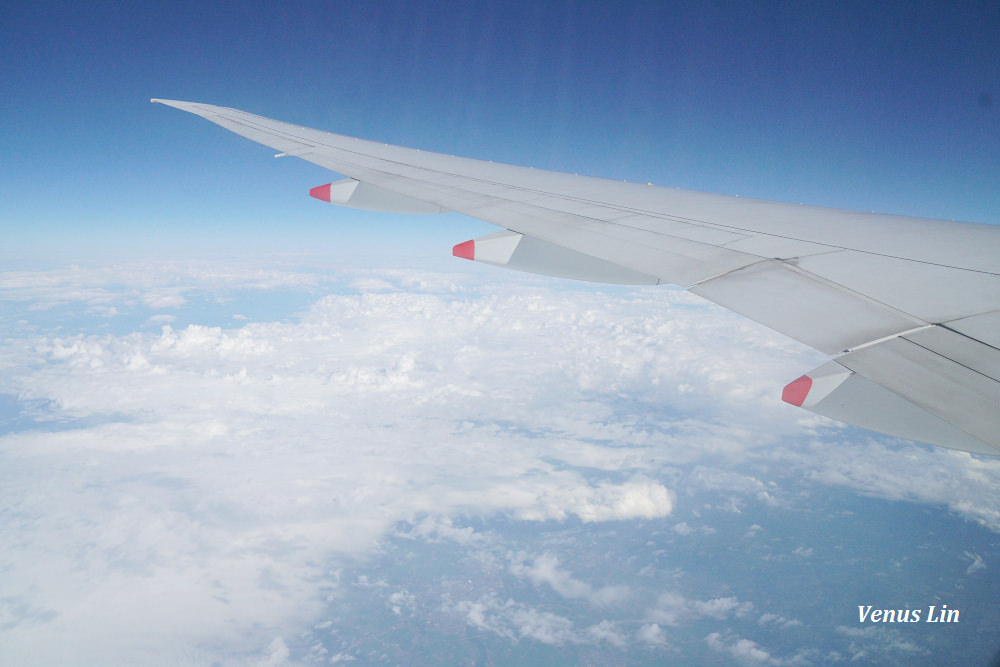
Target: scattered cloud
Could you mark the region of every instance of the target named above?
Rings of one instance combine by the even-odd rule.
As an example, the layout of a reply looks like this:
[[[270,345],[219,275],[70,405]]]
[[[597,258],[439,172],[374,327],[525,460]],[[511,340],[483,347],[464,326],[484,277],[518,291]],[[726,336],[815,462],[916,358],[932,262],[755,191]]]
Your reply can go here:
[[[869,663],[911,662],[916,656],[928,656],[931,652],[917,644],[912,638],[905,636],[898,630],[877,625],[872,625],[865,627],[837,626],[836,632],[848,638],[849,642],[847,650],[851,656],[851,661],[863,659]]]
[[[397,286],[390,282],[381,278],[373,277],[364,277],[352,280],[348,283],[351,288],[359,291],[368,292],[380,292],[398,290]]]
[[[621,604],[629,600],[632,595],[627,586],[609,586],[595,589],[588,583],[575,578],[567,571],[559,568],[558,558],[550,554],[539,555],[530,560],[524,552],[511,555],[510,572],[516,576],[526,578],[536,585],[547,585],[562,597],[569,599],[583,599],[594,605],[601,606]]]
[[[619,628],[617,624],[611,621],[606,620],[586,628],[586,635],[596,643],[605,642],[617,648],[625,648],[628,644],[628,638]]]
[[[986,569],[985,562],[981,555],[971,553],[966,551],[964,555],[972,560],[972,562],[966,570],[966,575],[970,575],[980,570]]]
[[[263,659],[257,663],[258,667],[282,667],[289,664],[288,660],[290,656],[290,652],[287,645],[282,637],[276,637],[270,644],[268,648],[268,655]]]
[[[769,626],[775,626],[784,629],[803,625],[800,620],[792,619],[779,615],[771,613],[764,613],[759,617],[758,621],[760,625]]]
[[[527,605],[509,600],[501,601],[493,595],[483,597],[476,601],[461,601],[456,606],[456,610],[464,616],[467,623],[473,627],[494,633],[509,640],[528,639],[555,646],[580,642],[586,636],[597,639],[604,639],[588,631],[581,634],[575,629],[572,621],[565,617],[551,612],[541,611]]]
[[[735,597],[726,597],[724,598],[717,598],[703,602],[699,601],[693,602],[692,607],[695,611],[701,615],[719,619],[727,618],[731,616],[740,617],[744,616],[750,612],[753,608],[753,604],[749,602],[741,602]]]
[[[149,291],[142,295],[142,300],[148,307],[153,309],[176,308],[182,306],[186,303],[186,299],[183,297],[181,288],[173,288],[171,289],[161,289]]]
[[[781,663],[774,659],[769,652],[752,640],[740,638],[723,639],[720,633],[710,633],[706,638],[706,643],[714,650],[729,655],[739,663],[746,665],[779,664]]]
[[[404,533],[397,530],[396,534],[429,542],[451,541],[463,546],[479,546],[487,542],[486,536],[476,532],[472,527],[468,526],[461,528],[455,527],[451,517],[438,515],[428,515],[412,526],[410,530]]]
[[[666,637],[663,631],[658,624],[653,623],[640,626],[636,633],[637,640],[650,645],[660,646],[666,644]]]
[[[172,322],[176,321],[176,316],[167,314],[159,314],[150,317],[146,323],[149,325],[154,326],[173,323]]]
[[[1000,533],[1000,457],[981,457],[963,452],[933,447],[891,443],[892,439],[877,439],[866,433],[850,443],[833,442],[823,444],[824,456],[816,456],[811,449],[792,450],[784,448],[773,453],[774,458],[782,460],[784,464],[801,471],[806,478],[816,483],[849,487],[862,493],[888,499],[942,505],[995,531]]]
[[[646,614],[646,619],[662,626],[678,626],[694,619],[705,618],[723,619],[744,617],[752,611],[754,606],[751,602],[742,602],[734,596],[715,598],[703,601],[686,597],[679,593],[671,591],[660,594],[655,604]]]
[[[416,600],[415,596],[404,588],[403,590],[392,593],[389,598],[389,606],[394,614],[400,615],[404,609],[411,610],[415,607]]]

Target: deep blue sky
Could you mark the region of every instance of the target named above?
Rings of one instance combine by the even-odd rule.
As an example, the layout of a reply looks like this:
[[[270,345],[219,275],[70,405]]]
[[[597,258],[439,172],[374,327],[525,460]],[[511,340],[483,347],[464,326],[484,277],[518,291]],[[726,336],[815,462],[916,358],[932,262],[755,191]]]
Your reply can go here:
[[[483,158],[673,186],[835,206],[1000,223],[1000,4],[994,3],[859,3],[829,2],[717,3],[356,2],[274,3],[6,3],[0,11],[0,122],[5,150],[0,173],[0,224],[8,241],[2,259],[40,257],[60,251],[85,255],[102,246],[137,255],[171,248],[212,245],[233,250],[261,247],[313,250],[380,239],[443,249],[486,230],[458,217],[408,219],[336,211],[307,198],[308,188],[327,181],[324,170],[294,159],[273,160],[268,150],[176,110],[148,104],[150,96],[203,101],[347,134]]]

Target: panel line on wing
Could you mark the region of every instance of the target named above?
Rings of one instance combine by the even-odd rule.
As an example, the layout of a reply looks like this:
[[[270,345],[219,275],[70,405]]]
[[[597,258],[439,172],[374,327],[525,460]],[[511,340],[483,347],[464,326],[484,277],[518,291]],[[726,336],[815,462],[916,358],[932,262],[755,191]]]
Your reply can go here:
[[[930,328],[926,333],[912,332],[903,337],[913,344],[943,357],[978,374],[1000,383],[1000,350],[987,344],[941,325]]]

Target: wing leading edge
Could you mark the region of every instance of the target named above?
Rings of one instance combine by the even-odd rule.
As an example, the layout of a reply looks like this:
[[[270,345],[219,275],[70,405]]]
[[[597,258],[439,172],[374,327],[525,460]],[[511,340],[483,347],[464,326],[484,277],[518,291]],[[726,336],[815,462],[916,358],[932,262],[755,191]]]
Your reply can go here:
[[[312,194],[332,203],[371,209],[420,213],[455,211],[496,224],[506,230],[456,246],[455,255],[510,268],[579,279],[634,284],[673,283],[835,357],[832,361],[792,382],[783,393],[785,401],[832,418],[901,437],[976,453],[1000,455],[1000,227],[818,208],[627,183],[469,159],[368,141],[281,122],[226,107],[167,100],[153,100],[199,115],[244,137],[350,177]]]

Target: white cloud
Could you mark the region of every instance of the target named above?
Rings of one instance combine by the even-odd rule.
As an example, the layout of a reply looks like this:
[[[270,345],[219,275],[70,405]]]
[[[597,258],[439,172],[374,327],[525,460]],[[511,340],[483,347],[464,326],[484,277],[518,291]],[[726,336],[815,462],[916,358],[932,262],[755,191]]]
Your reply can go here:
[[[738,662],[745,665],[780,664],[780,661],[774,659],[769,652],[756,643],[747,639],[737,638],[726,640],[718,632],[707,635],[706,641],[710,648],[719,652],[728,654]]]
[[[288,660],[290,653],[286,643],[282,637],[277,637],[271,643],[268,648],[268,656],[257,663],[259,667],[282,667],[289,664]]]
[[[715,598],[703,601],[689,598],[677,592],[669,591],[659,595],[654,606],[647,611],[646,618],[660,625],[671,626],[677,626],[695,619],[708,617],[721,620],[729,618],[737,618],[744,617],[753,610],[753,602],[742,602],[735,596]]]
[[[512,600],[501,601],[493,595],[481,598],[477,601],[461,601],[454,608],[463,615],[468,624],[479,629],[491,632],[512,641],[526,639],[556,646],[583,641],[570,619],[551,612],[542,611]],[[591,638],[604,640],[588,632]]]
[[[597,642],[606,642],[618,648],[623,648],[627,646],[627,638],[619,629],[617,625],[613,622],[606,620],[586,628],[586,633],[589,637]]]
[[[783,629],[802,625],[801,621],[795,619],[791,619],[777,614],[769,613],[764,613],[759,617],[758,621],[760,625],[773,625]]]
[[[381,278],[373,277],[356,278],[348,284],[353,289],[369,292],[382,291],[389,291],[397,289],[397,286]]]
[[[454,526],[452,518],[447,516],[431,515],[423,518],[406,533],[397,532],[398,535],[421,539],[428,542],[436,542],[447,540],[465,546],[474,546],[483,544],[486,540],[485,536],[476,532],[472,527],[458,528]]]
[[[585,522],[594,522],[643,518],[657,518],[669,515],[673,507],[672,493],[661,485],[641,477],[637,478],[622,484],[602,482],[595,487],[575,484],[555,486],[540,485],[534,489],[536,494],[532,499],[525,498],[525,506],[518,510],[517,517],[528,520],[562,519],[573,514]]]
[[[88,313],[100,316],[106,318],[112,318],[118,316],[119,312],[117,308],[113,306],[95,305],[91,305],[87,310]]]
[[[747,495],[755,495],[766,491],[767,485],[759,479],[728,470],[706,466],[696,466],[690,477],[691,482],[704,489],[711,490],[736,492]]]
[[[546,644],[559,645],[575,641],[575,635],[572,622],[565,617],[546,611],[539,611],[535,609],[524,607],[515,607],[510,616],[510,620],[521,637],[535,640]]]
[[[176,308],[185,304],[186,300],[183,296],[180,288],[174,288],[172,289],[160,289],[149,291],[142,295],[143,302],[149,307],[155,309],[172,308]]]
[[[170,324],[176,321],[176,316],[167,314],[159,314],[150,317],[147,321],[147,325],[153,326],[166,324]]]
[[[1000,531],[1000,464],[954,453],[869,445],[822,447],[820,453],[780,445],[784,436],[800,433],[794,411],[777,401],[782,383],[819,364],[813,352],[675,290],[641,289],[622,295],[519,284],[476,288],[467,277],[405,272],[329,272],[188,263],[0,275],[3,298],[44,308],[68,302],[107,308],[183,306],[193,295],[228,289],[331,289],[336,281],[379,293],[328,294],[291,322],[234,322],[232,328],[198,325],[122,334],[68,334],[36,327],[0,341],[0,392],[48,406],[46,417],[70,426],[61,431],[25,430],[0,437],[0,460],[9,476],[0,497],[6,547],[0,547],[0,573],[0,586],[11,600],[16,632],[5,636],[0,656],[64,663],[82,654],[92,662],[162,663],[181,647],[208,646],[198,660],[237,655],[236,662],[289,658],[270,640],[309,626],[330,591],[314,584],[333,559],[366,553],[400,521],[415,521],[409,536],[480,548],[484,534],[455,526],[450,517],[503,515],[520,520],[594,523],[670,517],[680,492],[720,491],[734,509],[785,498],[761,473],[770,465],[797,468],[817,483],[847,485],[881,496],[941,502]],[[460,607],[467,623],[508,638],[552,643],[620,642],[622,630],[604,622],[578,629],[563,615],[487,596]],[[628,599],[628,588],[589,584],[562,567],[554,554],[512,560],[511,572],[565,598],[602,606]],[[636,636],[655,645],[664,640],[662,628],[697,618],[740,618],[753,605],[727,596],[702,601],[664,593]],[[412,606],[412,591],[396,590],[385,602],[400,615]],[[754,475],[733,472],[727,464],[752,459]],[[815,436],[835,441],[839,426]]]
[[[644,643],[654,645],[664,645],[666,642],[665,634],[658,624],[653,623],[641,625],[636,632],[636,636],[638,640]]]
[[[966,551],[964,555],[972,560],[972,562],[966,570],[966,575],[969,575],[980,570],[986,569],[985,562],[981,555],[971,553]]]
[[[125,262],[110,266],[72,266],[60,269],[0,272],[0,301],[28,303],[33,310],[44,311],[59,306],[74,304],[118,309],[139,303],[152,309],[177,308],[187,303],[186,293],[218,292],[235,289],[268,290],[279,288],[309,288],[329,283],[341,274],[341,268],[334,266],[325,266],[314,269],[291,263],[262,267],[259,262],[188,260],[181,262],[159,260],[144,262]]]
[[[804,648],[789,656],[785,657],[775,655],[769,650],[755,641],[735,635],[730,632],[724,633],[714,632],[705,637],[705,641],[710,648],[718,652],[726,655],[737,664],[749,666],[765,665],[784,666],[803,666],[812,665],[839,659],[836,653],[827,654],[825,660],[821,660],[819,651],[812,648]]]
[[[979,457],[966,453],[936,447],[907,445],[897,446],[888,445],[881,441],[865,437],[848,445],[838,442],[824,443],[825,456],[815,456],[805,449],[794,451],[783,447],[773,453],[775,459],[801,470],[806,479],[825,484],[847,486],[863,493],[889,499],[943,505],[988,527],[995,532],[1000,532],[1000,457]]]
[[[621,421],[588,388],[617,373],[619,363],[592,364],[581,342],[568,351],[563,340],[607,332],[611,320],[595,317],[594,303],[609,300],[589,293],[583,312],[566,297],[531,295],[460,297],[394,293],[327,296],[295,323],[246,323],[232,329],[198,325],[122,335],[34,335],[3,350],[11,371],[0,378],[0,390],[50,404],[61,419],[97,420],[95,424],[53,433],[27,431],[0,437],[0,452],[25,474],[25,488],[9,487],[2,502],[34,519],[5,531],[19,548],[1,555],[19,578],[5,586],[14,597],[59,619],[21,632],[22,650],[8,643],[8,656],[35,649],[50,631],[72,639],[66,645],[115,646],[112,618],[128,618],[129,632],[151,653],[131,656],[139,662],[164,653],[163,642],[193,645],[206,640],[253,649],[244,633],[261,626],[278,632],[315,612],[320,600],[310,582],[331,554],[363,552],[397,522],[419,512],[445,517],[454,512],[505,513],[522,519],[549,520],[574,516],[586,522],[662,517],[672,511],[672,493],[639,471],[653,469],[662,452],[627,448],[634,441],[649,442],[649,427]],[[523,612],[517,632],[555,642],[565,636],[557,618]],[[593,479],[553,462],[582,459],[594,470],[626,474],[623,480]],[[613,603],[620,591],[612,587],[590,591],[593,604]],[[431,532],[452,539],[473,538],[441,521]],[[52,491],[42,495],[30,491],[42,468]],[[588,440],[592,437],[613,437],[614,449]],[[447,291],[447,280],[430,279],[425,283]],[[170,625],[173,637],[152,629]],[[647,376],[638,366],[632,372],[638,381]],[[114,489],[112,497],[94,490]]]
[[[749,602],[741,602],[735,597],[726,597],[724,598],[716,598],[706,601],[696,601],[692,603],[692,609],[701,615],[719,619],[723,619],[731,616],[738,617],[744,616],[752,610],[753,604]]]
[[[526,578],[536,585],[548,585],[561,596],[568,599],[584,599],[597,606],[620,604],[628,600],[632,596],[627,586],[610,586],[594,589],[591,584],[575,578],[567,571],[559,568],[558,558],[550,554],[536,555],[529,563],[527,554],[521,552],[511,555],[510,572],[516,576]]]
[[[406,589],[392,593],[389,597],[389,605],[394,614],[400,615],[404,609],[411,610],[415,607],[416,601],[416,597]]]
[[[931,652],[915,643],[911,638],[894,629],[872,625],[867,627],[859,627],[837,626],[836,632],[849,638],[848,649],[852,656],[852,661],[863,658],[867,661],[873,663],[889,663],[912,662],[916,655],[929,656]]]

